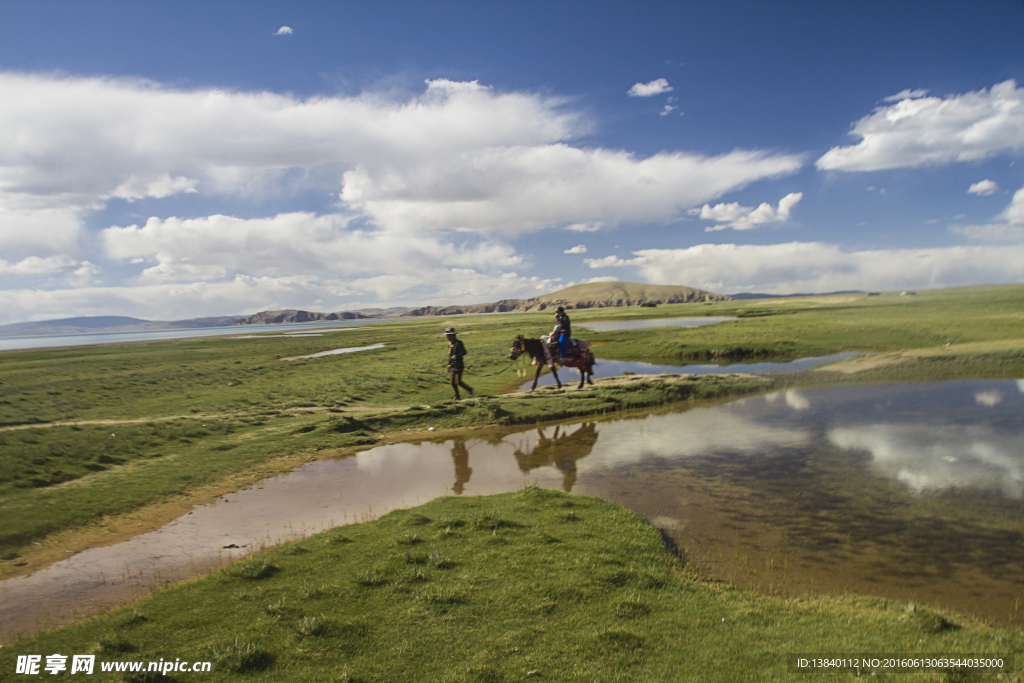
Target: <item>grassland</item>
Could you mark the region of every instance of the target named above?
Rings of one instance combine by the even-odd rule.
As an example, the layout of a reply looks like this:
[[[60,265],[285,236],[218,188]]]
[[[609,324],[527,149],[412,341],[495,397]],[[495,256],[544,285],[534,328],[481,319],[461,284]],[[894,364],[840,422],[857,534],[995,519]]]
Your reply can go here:
[[[198,580],[173,587],[109,615],[24,640],[0,650],[0,671],[14,671],[16,655],[28,653],[96,654],[96,680],[383,682],[424,681],[686,681],[793,680],[787,656],[797,653],[1020,653],[1024,647],[1022,631],[990,628],[965,617],[879,599],[847,596],[791,599],[733,589],[702,580],[663,544],[660,534],[638,517],[604,500],[529,487],[516,493],[470,498],[445,497],[411,510],[393,512],[373,522],[336,528],[296,543],[283,545]],[[134,675],[99,673],[101,662],[158,660],[211,661],[213,670],[204,674]],[[955,671],[899,675],[898,680],[968,680]],[[818,673],[813,680],[846,680],[852,674]],[[1017,680],[1011,672],[998,679]]]
[[[0,575],[24,574],[57,557],[46,549],[55,534],[62,534],[59,546],[74,549],[116,538],[111,520],[140,509],[165,506],[142,525],[160,524],[187,502],[202,500],[310,457],[337,456],[428,428],[453,429],[520,424],[764,390],[780,384],[1024,376],[1024,286],[924,291],[914,296],[887,294],[670,305],[656,308],[592,309],[573,312],[579,336],[590,340],[600,357],[671,362],[781,358],[867,350],[881,355],[845,363],[839,371],[810,373],[751,382],[706,379],[684,385],[606,386],[598,392],[547,394],[535,400],[504,396],[521,383],[505,357],[514,334],[538,335],[549,330],[550,314],[530,313],[405,320],[307,337],[213,338],[0,353]],[[446,345],[440,332],[455,324],[470,351],[466,378],[485,399],[452,405],[444,369]],[[701,328],[655,328],[597,333],[581,329],[587,321],[685,316],[732,315],[738,320]],[[340,347],[359,347],[381,343],[385,348],[300,360],[280,360]],[[67,532],[83,529],[85,538],[68,539]]]
[[[405,320],[311,337],[213,338],[0,353],[0,577],[26,573],[84,547],[115,541],[167,521],[194,504],[317,457],[342,457],[367,447],[421,435],[429,427],[437,434],[714,400],[787,386],[844,382],[915,381],[976,377],[1024,378],[1024,286],[887,294],[574,311],[578,335],[592,343],[599,357],[676,363],[816,356],[851,350],[876,353],[819,371],[769,377],[742,376],[599,383],[595,390],[509,394],[522,382],[505,359],[513,336],[545,333],[553,322],[547,312]],[[423,508],[272,551],[234,569],[159,594],[139,608],[144,619],[125,612],[44,635],[17,648],[156,657],[203,651],[218,663],[213,680],[232,678],[250,654],[267,666],[246,676],[269,680],[407,680],[415,662],[418,680],[512,680],[533,669],[549,679],[733,680],[735,671],[785,679],[779,653],[802,651],[1020,651],[1019,633],[984,629],[963,617],[914,611],[865,597],[792,601],[725,589],[690,576],[636,517],[601,502],[530,490],[513,496],[461,501],[443,499]],[[695,315],[736,316],[734,321],[702,328],[655,328],[597,333],[579,329],[588,321]],[[446,344],[440,331],[454,324],[470,351],[466,378],[479,398],[453,404],[444,369]],[[382,343],[385,348],[300,360],[280,360],[332,349]],[[566,508],[594,523],[568,523]],[[429,558],[450,556],[454,566],[444,569]],[[209,608],[228,594],[230,609]]]

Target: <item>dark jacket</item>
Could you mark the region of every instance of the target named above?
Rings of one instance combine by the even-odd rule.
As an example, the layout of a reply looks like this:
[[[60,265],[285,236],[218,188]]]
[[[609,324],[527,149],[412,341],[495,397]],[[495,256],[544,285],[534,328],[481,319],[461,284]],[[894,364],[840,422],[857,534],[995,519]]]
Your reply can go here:
[[[556,333],[554,337],[557,340],[559,336],[564,335],[567,339],[571,337],[571,324],[568,314],[563,313],[560,319],[556,319]]]
[[[449,343],[449,364],[452,369],[457,370],[464,370],[464,357],[467,353],[465,346],[461,340],[456,339],[455,341]]]

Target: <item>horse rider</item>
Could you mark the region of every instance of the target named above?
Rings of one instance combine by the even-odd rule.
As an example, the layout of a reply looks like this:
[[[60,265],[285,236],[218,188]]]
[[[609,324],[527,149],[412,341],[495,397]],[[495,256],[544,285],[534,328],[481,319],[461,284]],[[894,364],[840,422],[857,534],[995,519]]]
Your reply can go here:
[[[460,400],[459,386],[467,390],[470,398],[474,397],[473,389],[468,385],[462,382],[462,376],[464,369],[464,357],[467,352],[465,346],[461,340],[456,339],[456,333],[454,328],[450,327],[445,330],[446,337],[449,343],[448,352],[448,371],[450,375],[450,379],[456,401]]]
[[[559,306],[555,312],[556,325],[552,335],[552,339],[557,339],[559,346],[562,359],[566,358],[567,346],[571,336],[571,322],[569,316],[566,314],[563,306]]]

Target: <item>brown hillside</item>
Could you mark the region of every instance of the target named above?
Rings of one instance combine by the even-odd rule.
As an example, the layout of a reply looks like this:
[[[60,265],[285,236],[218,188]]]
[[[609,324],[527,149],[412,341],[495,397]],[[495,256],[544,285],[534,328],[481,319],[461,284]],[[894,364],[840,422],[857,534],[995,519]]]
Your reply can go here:
[[[730,297],[684,286],[656,285],[622,282],[603,282],[578,285],[529,299],[509,299],[491,303],[465,306],[425,307],[408,311],[404,316],[424,316],[523,311],[541,311],[560,306],[570,309],[579,309],[730,300]]]

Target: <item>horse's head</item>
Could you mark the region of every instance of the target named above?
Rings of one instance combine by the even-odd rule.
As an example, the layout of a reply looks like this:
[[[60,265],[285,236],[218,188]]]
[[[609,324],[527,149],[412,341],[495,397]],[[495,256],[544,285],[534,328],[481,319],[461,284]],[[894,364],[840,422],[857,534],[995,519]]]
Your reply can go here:
[[[514,340],[508,357],[514,361],[523,353],[524,349],[523,339],[522,335],[518,335]]]

